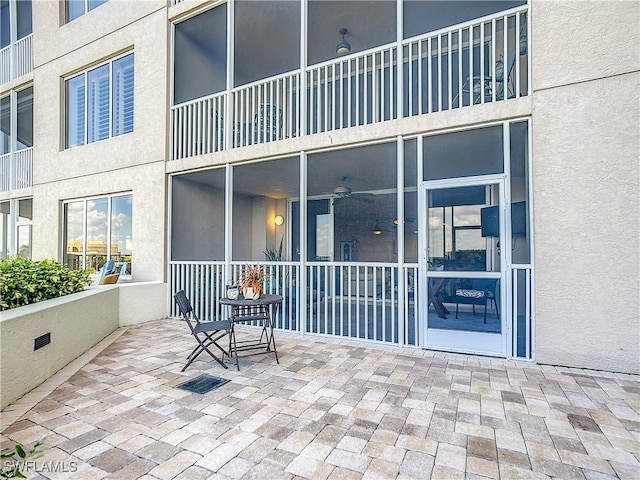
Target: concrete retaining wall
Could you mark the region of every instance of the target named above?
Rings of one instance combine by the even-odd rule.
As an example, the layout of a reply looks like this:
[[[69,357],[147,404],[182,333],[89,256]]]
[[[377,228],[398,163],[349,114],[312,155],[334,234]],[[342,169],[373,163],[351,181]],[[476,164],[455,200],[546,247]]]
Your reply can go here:
[[[166,317],[166,284],[161,282],[144,282],[109,286],[92,287],[82,292],[6,311],[0,313],[0,408],[4,408],[45,381],[62,368],[84,353],[121,326],[132,325]],[[34,351],[35,338],[50,334],[50,343]]]

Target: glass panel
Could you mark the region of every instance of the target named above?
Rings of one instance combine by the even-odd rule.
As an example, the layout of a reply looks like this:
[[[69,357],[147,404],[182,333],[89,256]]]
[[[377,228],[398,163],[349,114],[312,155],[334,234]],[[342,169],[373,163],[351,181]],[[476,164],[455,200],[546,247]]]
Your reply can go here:
[[[7,96],[0,99],[0,154],[10,153],[11,149],[11,103],[10,96]]]
[[[293,157],[271,161],[241,165],[233,168],[233,237],[232,260],[260,261],[271,260],[289,260],[291,256],[285,233],[288,228],[299,228],[298,218],[287,218],[287,200],[299,197],[299,157]],[[277,215],[283,216],[283,225],[277,225],[274,220]],[[282,256],[278,255],[282,244]]]
[[[349,53],[354,53],[396,41],[396,1],[352,1],[336,0],[332,1],[318,0],[311,0],[308,6],[308,64],[311,65],[338,57],[337,47],[342,41],[341,29],[347,29],[344,39],[349,45]]]
[[[317,233],[318,229],[318,223],[322,223],[322,218],[329,214],[330,210],[330,205],[329,200],[325,199],[319,200],[308,200],[307,205],[307,261],[324,261],[332,259],[330,253],[323,252],[322,246],[317,246],[318,237]]]
[[[22,225],[17,227],[17,254],[24,258],[31,258],[31,237],[32,225]]]
[[[235,70],[234,75],[234,87],[283,73],[299,68],[300,64],[300,1],[282,0],[265,1],[259,0],[236,0],[235,5],[234,20],[235,24],[234,53]]]
[[[107,0],[88,0],[88,11],[92,10],[103,4],[107,2]]]
[[[10,13],[10,9],[9,0],[0,0],[0,48],[4,48],[11,44]]]
[[[428,262],[430,270],[461,271],[499,271],[499,257],[497,252],[499,235],[498,208],[486,208],[497,204],[498,186],[474,186],[458,188],[434,190],[428,191]]]
[[[77,18],[85,13],[85,0],[67,0],[67,18],[69,22]]]
[[[418,179],[416,170],[417,164],[417,147],[418,143],[416,139],[412,139],[404,142],[404,179],[405,191],[404,195],[405,231],[404,245],[405,253],[405,262],[410,263],[418,263],[418,245],[417,184]]]
[[[227,48],[226,5],[222,5],[175,25],[174,48],[174,104],[178,104],[225,90],[226,86],[227,58]]]
[[[10,229],[9,222],[10,204],[9,200],[4,202],[0,202],[0,258],[7,258],[9,255],[9,247]]]
[[[330,214],[320,214],[316,216],[315,240],[316,254],[316,259],[319,260],[327,261],[331,259],[331,227],[332,219]]]
[[[101,198],[87,201],[87,242],[86,246],[87,250],[86,254],[87,268],[99,271],[102,266],[108,259],[107,243],[108,237],[108,198]]]
[[[115,136],[127,133],[132,132],[134,128],[134,55],[132,54],[113,62],[113,135]]]
[[[484,1],[470,0],[460,0],[452,2],[440,1],[426,1],[404,0],[403,5],[403,28],[404,38],[408,38],[450,26],[518,6],[527,4],[526,0],[515,1],[511,0]]]
[[[83,268],[83,260],[84,246],[83,242],[84,220],[84,204],[83,200],[64,204],[64,238],[65,252],[63,256],[63,261],[69,268],[74,270]]]
[[[171,248],[171,260],[177,261],[192,260],[225,260],[225,168],[219,168],[172,177]],[[196,218],[205,220],[194,222]]]
[[[31,34],[32,32],[32,0],[21,0],[16,3],[17,17],[17,40],[21,39]]]
[[[109,65],[107,64],[88,72],[88,79],[87,83],[88,95],[88,141],[89,143],[108,138],[109,134],[110,98],[109,85]]]
[[[27,222],[33,220],[32,209],[33,199],[22,199],[18,201],[18,222]]]
[[[17,92],[17,150],[19,150],[33,146],[33,87],[28,88]]]
[[[478,332],[501,333],[501,324],[499,308],[500,302],[499,294],[500,290],[500,283],[498,279],[475,279],[457,277],[453,278],[429,278],[429,297],[428,328],[471,331]]]
[[[67,148],[85,144],[85,75],[83,74],[66,81],[67,115]]]
[[[424,179],[429,180],[501,173],[503,172],[503,144],[502,125],[443,134],[425,137],[423,141],[424,153]]]
[[[120,273],[129,275],[131,274],[132,248],[132,195],[116,196],[111,199],[111,229],[110,252],[110,258],[114,260]]]
[[[528,213],[528,200],[529,196],[528,187],[528,122],[518,122],[510,125],[511,190],[511,218],[512,238],[511,242],[512,252],[512,263],[519,264],[530,264],[530,243],[529,239],[530,225]]]
[[[321,210],[320,206],[312,203],[324,197],[329,204],[330,210],[333,214],[333,261],[341,261],[345,242],[354,246],[350,250],[350,261],[367,262],[397,262],[397,231],[393,221],[397,219],[396,142],[384,144],[312,154],[308,158],[308,194],[310,198],[308,205],[308,235],[309,243],[315,236],[315,222],[312,216],[331,212]],[[309,249],[309,260],[316,260],[317,253],[310,242]]]

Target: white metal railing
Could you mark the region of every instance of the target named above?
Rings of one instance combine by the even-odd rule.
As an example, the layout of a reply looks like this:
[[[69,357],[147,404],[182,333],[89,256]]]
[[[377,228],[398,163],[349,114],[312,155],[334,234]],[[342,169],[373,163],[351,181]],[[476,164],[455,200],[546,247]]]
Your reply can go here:
[[[15,153],[15,189],[21,189],[28,188],[33,186],[33,146],[19,151]]]
[[[0,84],[6,83],[14,79],[29,73],[33,70],[33,58],[32,39],[33,35],[31,34],[0,50]]]
[[[283,304],[278,308],[275,320],[277,328],[292,331],[301,331],[301,322],[299,321],[301,312],[300,293],[298,288],[300,276],[300,264],[296,262],[248,262],[252,265],[259,265],[263,270],[266,276],[264,284],[265,293],[283,295]],[[232,262],[231,267],[232,271],[230,281],[233,283],[238,283],[246,267],[247,262]]]
[[[16,53],[16,78],[31,72],[33,69],[33,58],[32,39],[33,35],[31,34],[17,41],[14,45]]]
[[[188,262],[169,262],[169,315],[173,317],[179,317],[180,313],[173,299],[173,295],[178,291],[184,290],[196,314],[203,320],[217,320],[222,310],[219,299],[224,296],[224,262],[208,262],[200,261]]]
[[[300,74],[298,70],[294,72],[281,75],[262,81],[236,88],[232,90],[232,146],[239,147],[259,143],[271,142],[300,135]]]
[[[380,122],[397,118],[396,94],[397,70],[397,51],[394,43],[356,54],[333,61],[322,63],[306,69],[307,83],[307,133],[315,133]]]
[[[0,50],[0,84],[8,83],[11,79],[11,60],[12,46],[10,45]]]
[[[0,156],[0,191],[7,191],[15,189],[23,189],[33,186],[33,146],[14,153],[10,153]]]
[[[12,185],[11,178],[11,160],[12,156],[10,153],[0,156],[0,191],[8,191],[12,189],[11,186]]]
[[[322,263],[316,263],[307,265],[307,306],[305,332],[355,338],[392,343],[398,343],[398,300],[397,296],[398,270],[396,264],[366,263]]]
[[[419,284],[418,264],[408,264],[403,267],[404,272],[403,276],[404,286],[404,310],[403,314],[404,326],[404,345],[419,346],[419,329],[418,324],[420,305],[418,300]]]
[[[512,356],[516,358],[533,359],[535,342],[533,324],[534,326],[533,292],[532,269],[531,265],[513,265],[511,269],[512,274]]]
[[[405,88],[404,116],[425,114],[444,110],[520,97],[528,94],[529,84],[526,66],[524,73],[521,64],[525,63],[528,50],[527,19],[528,8],[524,6],[461,24],[451,28],[429,33],[403,42],[403,61],[406,65],[404,84]]]
[[[171,110],[172,138],[172,159],[178,159],[215,152],[224,149],[224,115],[227,93],[217,94],[173,106]]]
[[[422,303],[418,296],[420,276],[417,264],[406,264],[400,270],[396,264],[377,263],[315,262],[306,265],[305,280],[301,277],[301,264],[296,262],[249,262],[261,266],[266,274],[265,292],[284,296],[282,307],[277,310],[276,325],[280,329],[310,334],[335,336],[411,346],[420,346],[420,306],[426,307],[426,299]],[[178,291],[184,289],[198,317],[206,321],[227,318],[229,313],[218,301],[226,295],[226,284],[238,282],[248,262],[232,262],[229,278],[225,277],[225,262],[171,261],[169,265],[169,315],[176,317],[180,316],[172,296]],[[531,265],[513,265],[512,270],[511,354],[513,358],[534,359],[534,325],[532,269]],[[398,294],[401,281],[402,299]],[[300,288],[304,280],[307,289]]]

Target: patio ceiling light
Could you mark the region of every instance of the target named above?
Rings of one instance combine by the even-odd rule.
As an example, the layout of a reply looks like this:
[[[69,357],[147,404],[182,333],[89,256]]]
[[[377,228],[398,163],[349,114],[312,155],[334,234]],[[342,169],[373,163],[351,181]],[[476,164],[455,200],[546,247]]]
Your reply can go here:
[[[340,56],[345,55],[349,53],[351,48],[350,44],[345,40],[344,36],[347,32],[347,28],[342,28],[339,32],[342,36],[342,40],[337,44],[336,49],[336,53]]]

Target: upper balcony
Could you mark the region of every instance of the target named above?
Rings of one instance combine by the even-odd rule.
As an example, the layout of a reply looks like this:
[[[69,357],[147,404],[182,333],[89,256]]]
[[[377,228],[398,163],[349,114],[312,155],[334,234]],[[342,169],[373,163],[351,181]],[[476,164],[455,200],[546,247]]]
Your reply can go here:
[[[294,9],[289,18],[281,12],[276,34],[273,23],[266,29],[240,15],[243,2],[235,2],[233,34],[226,33],[229,13],[225,4],[176,25],[174,52],[174,105],[171,110],[171,156],[173,160],[289,138],[378,123],[400,118],[464,108],[479,104],[505,101],[529,94],[529,70],[528,6],[522,5],[436,29],[432,20],[425,21],[425,12],[410,10],[450,2],[404,2],[403,39],[399,40],[395,30],[396,2],[371,2],[373,11],[358,17],[349,15],[349,2],[342,3],[340,19],[332,19],[324,2],[309,2],[307,25],[294,25],[300,13]],[[350,18],[361,26],[334,36],[331,24],[348,23]],[[470,13],[459,9],[454,12],[440,12],[440,17],[463,18]],[[280,52],[265,59],[264,45]],[[322,30],[332,31],[328,40]],[[291,68],[296,62],[304,67]],[[258,2],[266,5],[278,2]]]
[[[33,70],[32,39],[32,0],[4,0],[0,9],[0,86],[29,73]]]

